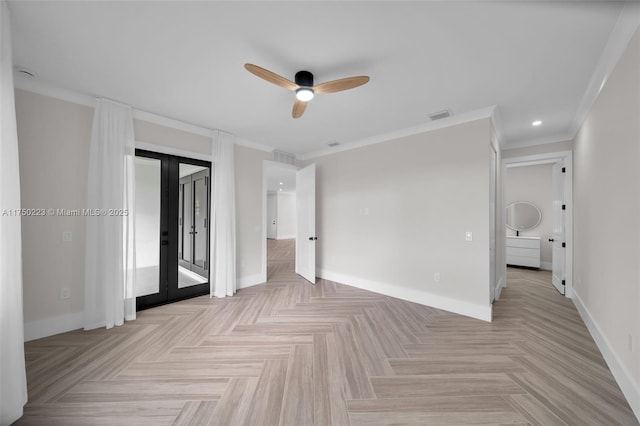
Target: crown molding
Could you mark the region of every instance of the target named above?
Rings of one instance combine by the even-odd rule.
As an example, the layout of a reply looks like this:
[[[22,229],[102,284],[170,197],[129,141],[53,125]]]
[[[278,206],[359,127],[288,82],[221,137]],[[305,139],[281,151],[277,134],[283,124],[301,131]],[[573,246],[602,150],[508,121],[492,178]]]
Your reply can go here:
[[[338,146],[310,152],[303,154],[299,154],[295,157],[302,161],[363,147],[393,140],[413,135],[448,127],[473,121],[484,118],[492,118],[496,107],[490,106],[472,111],[455,115],[439,120],[425,123],[415,126],[405,128],[362,139],[357,140],[342,144]]]
[[[622,10],[599,59],[586,90],[580,103],[570,129],[570,139],[574,138],[584,122],[608,79],[620,60],[633,36],[640,25],[640,3],[633,1],[627,1]]]
[[[23,76],[18,73],[14,73],[14,87],[18,89],[23,90],[68,102],[95,108],[97,97],[95,96],[59,87],[52,84],[36,78],[30,78]],[[178,130],[197,135],[212,138],[217,129],[210,129],[150,112],[138,109],[133,106],[133,118],[139,120]],[[266,152],[271,152],[275,148],[242,138],[236,137],[234,142],[238,145]]]

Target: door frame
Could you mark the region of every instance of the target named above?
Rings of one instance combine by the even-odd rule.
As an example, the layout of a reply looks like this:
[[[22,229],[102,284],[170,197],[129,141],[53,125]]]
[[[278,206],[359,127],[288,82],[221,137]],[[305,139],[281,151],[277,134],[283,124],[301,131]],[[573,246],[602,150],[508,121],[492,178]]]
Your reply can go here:
[[[178,191],[171,191],[169,185],[173,181],[179,182],[179,163],[185,163],[208,167],[210,177],[214,166],[213,162],[196,158],[191,158],[163,152],[156,152],[136,146],[135,152],[136,156],[156,159],[161,161],[161,194],[160,249],[160,279],[158,292],[147,296],[136,297],[136,311],[142,310],[182,300],[207,294],[210,288],[211,278],[210,270],[206,289],[201,285],[179,288],[177,279],[178,273],[178,220],[168,220],[173,212],[178,218]],[[210,241],[207,242],[206,257],[210,256]],[[176,277],[175,288],[169,283],[174,275]],[[211,199],[206,209],[210,212]],[[169,260],[173,258],[177,259],[174,263]],[[167,236],[166,243],[161,242]]]
[[[268,160],[263,160],[262,175],[262,223],[261,262],[260,282],[267,282],[267,225],[266,227],[267,219],[267,191],[268,171],[274,169],[281,169],[290,170],[296,172],[300,168],[294,165]]]
[[[573,285],[573,170],[572,151],[560,151],[555,152],[507,158],[502,158],[502,167],[501,192],[502,196],[501,205],[502,211],[506,210],[505,194],[507,181],[506,172],[508,168],[547,164],[554,164],[563,161],[566,169],[564,187],[566,211],[565,216],[565,238],[566,245],[565,258],[565,297],[570,298],[574,298]],[[506,215],[503,215],[502,223],[504,231],[502,249],[502,258],[506,260]],[[501,287],[497,289],[498,296],[503,287],[507,287],[507,280],[505,279]],[[506,261],[502,266],[504,275],[506,278]]]

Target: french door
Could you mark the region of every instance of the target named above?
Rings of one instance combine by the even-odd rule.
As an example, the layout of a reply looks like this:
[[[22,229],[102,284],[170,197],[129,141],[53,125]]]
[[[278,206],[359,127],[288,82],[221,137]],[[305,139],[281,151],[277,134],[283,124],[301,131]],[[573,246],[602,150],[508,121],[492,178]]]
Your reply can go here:
[[[138,310],[209,293],[209,229],[210,195],[210,163],[203,161],[140,150],[136,150],[136,292]]]

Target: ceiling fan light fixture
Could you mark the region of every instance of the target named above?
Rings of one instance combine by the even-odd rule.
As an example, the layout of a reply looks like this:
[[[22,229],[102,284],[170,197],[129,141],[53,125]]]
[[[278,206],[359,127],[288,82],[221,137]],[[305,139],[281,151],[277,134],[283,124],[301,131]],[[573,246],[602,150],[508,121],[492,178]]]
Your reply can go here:
[[[296,97],[299,101],[306,102],[311,100],[314,96],[314,92],[311,88],[303,87],[296,90]]]

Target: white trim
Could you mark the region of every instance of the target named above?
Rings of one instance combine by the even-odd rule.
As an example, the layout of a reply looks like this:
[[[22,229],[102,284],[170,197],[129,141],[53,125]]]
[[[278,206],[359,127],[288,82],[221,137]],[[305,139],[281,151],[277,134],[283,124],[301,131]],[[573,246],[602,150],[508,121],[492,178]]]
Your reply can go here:
[[[243,146],[257,150],[258,150],[265,152],[271,152],[276,148],[266,145],[265,145],[255,142],[236,136],[235,139],[235,144],[238,145]]]
[[[496,298],[493,300],[499,300],[501,293],[502,289],[506,287],[506,281],[505,277],[501,277],[498,283],[498,286],[496,287],[494,297]]]
[[[496,105],[491,116],[491,120],[493,125],[493,129],[495,136],[497,146],[495,146],[497,152],[502,150],[505,142],[503,132],[503,122],[500,110],[498,106]]]
[[[137,109],[133,109],[133,119],[139,120],[167,127],[193,134],[210,138],[213,138],[214,130],[195,125],[181,121],[157,114],[144,111]]]
[[[496,107],[494,106],[483,108],[457,115],[453,115],[447,118],[435,121],[432,121],[415,126],[397,130],[366,138],[349,142],[338,146],[296,155],[297,160],[307,160],[340,152],[385,142],[409,136],[452,126],[474,121],[480,119],[493,117]]]
[[[551,144],[564,142],[573,140],[576,133],[566,132],[564,133],[543,138],[530,139],[512,142],[508,143],[503,146],[503,150],[508,150],[528,147],[535,146]]]
[[[504,150],[514,149],[573,140],[582,126],[610,75],[614,70],[625,51],[634,34],[640,25],[640,3],[633,1],[627,1],[623,8],[603,50],[569,128],[566,132],[540,139],[529,139],[507,143],[503,146]]]
[[[263,278],[262,274],[255,274],[249,276],[237,278],[237,284],[236,288],[239,289],[247,288],[253,286],[265,283],[267,278]]]
[[[640,422],[640,385],[634,379],[632,374],[621,361],[615,350],[606,337],[597,323],[576,292],[574,292],[573,302],[586,326],[602,354],[615,379],[636,417]]]
[[[211,154],[206,154],[169,146],[161,145],[135,140],[135,148],[154,152],[188,158],[201,160],[206,161],[213,162],[213,158]]]
[[[14,73],[14,87],[23,90],[61,100],[90,107],[95,108],[96,104],[96,96],[58,87],[38,79],[25,77],[20,73]],[[197,135],[211,138],[216,131],[208,128],[174,119],[158,114],[133,108],[133,115],[134,119],[151,123]],[[275,148],[242,138],[236,137],[235,144],[266,152],[271,152]]]
[[[560,151],[555,152],[502,159],[502,212],[506,209],[505,199],[506,185],[506,172],[507,168],[541,164],[551,164],[560,161],[564,161],[564,166],[566,169],[564,194],[565,198],[566,211],[565,215],[566,219],[566,228],[565,277],[565,297],[573,298],[573,189],[573,170],[572,151]],[[505,230],[506,228],[506,216],[503,215],[503,224]],[[506,263],[502,275],[506,277]],[[506,231],[504,237],[504,245],[506,248]]]
[[[25,342],[75,330],[83,328],[84,312],[77,312],[33,321],[24,324],[24,340]]]
[[[485,306],[458,300],[414,289],[402,287],[389,283],[383,283],[344,274],[319,268],[318,267],[317,274],[320,278],[369,291],[424,305],[489,322],[491,322],[492,314],[492,305],[489,304]]]
[[[76,104],[87,106],[92,108],[96,108],[96,97],[83,93],[62,88],[45,82],[36,78],[25,77],[20,73],[14,72],[14,87],[23,90]]]
[[[577,110],[569,132],[574,138],[586,119],[606,82],[620,60],[630,42],[640,23],[640,4],[634,1],[627,1],[624,6],[604,48],[596,66],[586,90]]]
[[[550,271],[552,271],[552,262],[541,261],[540,264],[540,269]]]

